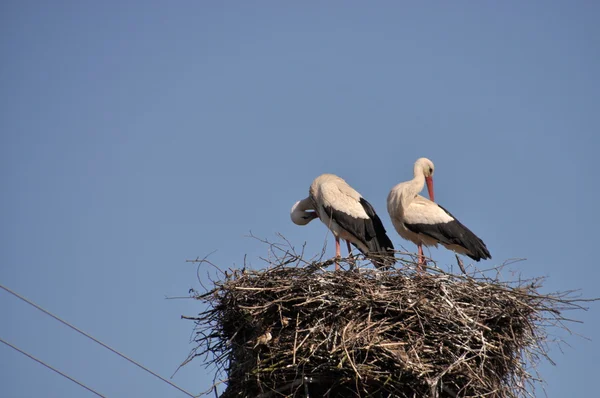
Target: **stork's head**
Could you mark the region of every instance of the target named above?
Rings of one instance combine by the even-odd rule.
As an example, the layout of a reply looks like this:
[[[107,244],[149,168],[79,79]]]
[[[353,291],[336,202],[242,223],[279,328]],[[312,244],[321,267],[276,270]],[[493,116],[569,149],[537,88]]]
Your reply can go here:
[[[306,225],[314,219],[319,217],[315,211],[306,211],[309,210],[313,210],[312,205],[308,198],[297,202],[293,205],[290,215],[292,221],[297,225]]]
[[[424,175],[427,186],[429,196],[431,201],[434,201],[433,175],[434,173],[434,165],[432,161],[426,158],[419,158],[415,163],[414,169],[414,173],[415,177],[420,174]]]

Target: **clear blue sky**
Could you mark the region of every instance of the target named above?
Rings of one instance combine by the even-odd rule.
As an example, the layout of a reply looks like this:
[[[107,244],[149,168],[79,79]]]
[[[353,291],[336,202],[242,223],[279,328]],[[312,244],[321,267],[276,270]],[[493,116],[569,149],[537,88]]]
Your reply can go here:
[[[166,299],[199,287],[195,267],[184,261],[217,250],[210,258],[222,268],[241,264],[246,253],[256,267],[267,248],[245,236],[249,231],[272,240],[279,231],[298,246],[307,241],[309,253],[321,248],[327,229],[318,221],[299,228],[288,219],[292,203],[306,196],[311,179],[324,172],[338,173],[363,194],[380,213],[394,243],[415,251],[394,232],[384,206],[390,187],[411,177],[413,161],[424,155],[436,163],[436,199],[485,240],[494,258],[485,267],[519,256],[529,259],[512,267],[526,277],[549,276],[545,291],[582,289],[585,296],[598,296],[599,181],[594,160],[600,146],[600,23],[600,3],[592,1],[420,2],[305,2],[5,1],[0,6],[0,184],[1,282],[167,377],[188,354],[192,322],[180,320],[180,314],[193,315],[202,310],[198,302]],[[110,397],[178,397],[183,395],[0,290],[0,336]],[[572,328],[592,341],[569,336],[570,347],[551,351],[557,367],[546,364],[540,367],[550,397],[595,396],[600,347],[598,304],[590,312],[569,314],[585,322]],[[84,397],[92,394],[0,344],[0,394],[4,397]],[[206,389],[213,378],[195,361],[176,374],[173,382],[197,394]],[[453,253],[433,249],[430,254],[442,264],[455,264]]]

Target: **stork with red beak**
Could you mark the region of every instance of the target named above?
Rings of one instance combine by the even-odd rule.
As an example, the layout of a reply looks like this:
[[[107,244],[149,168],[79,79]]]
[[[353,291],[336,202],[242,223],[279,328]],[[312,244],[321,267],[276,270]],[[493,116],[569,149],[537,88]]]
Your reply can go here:
[[[414,165],[414,178],[393,187],[388,196],[387,202],[389,215],[396,230],[401,237],[414,243],[418,246],[418,269],[422,271],[425,264],[422,246],[435,246],[441,244],[448,249],[468,256],[476,261],[483,259],[491,259],[491,255],[483,241],[479,238],[445,209],[434,202],[433,176],[434,170],[433,162],[426,158],[419,158]],[[419,195],[426,183],[431,201]]]

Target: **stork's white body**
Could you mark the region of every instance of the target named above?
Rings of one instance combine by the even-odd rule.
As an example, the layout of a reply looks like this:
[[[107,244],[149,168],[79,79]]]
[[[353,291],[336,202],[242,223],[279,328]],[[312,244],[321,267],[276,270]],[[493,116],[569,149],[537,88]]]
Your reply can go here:
[[[425,234],[409,230],[406,225],[437,225],[446,224],[455,221],[453,217],[443,210],[439,205],[420,195],[414,196],[413,200],[406,200],[406,207],[397,204],[402,203],[402,187],[396,186],[392,191],[388,199],[388,211],[395,229],[401,237],[412,242],[417,245],[434,246],[436,248],[440,241]],[[467,254],[466,250],[461,246],[449,244],[443,245],[449,249],[461,254]],[[399,189],[394,191],[397,187]]]
[[[362,252],[369,252],[368,247],[357,237],[340,226],[336,220],[329,216],[326,208],[334,209],[345,214],[354,219],[366,221],[369,217],[363,207],[360,203],[361,195],[351,187],[341,178],[332,174],[323,174],[315,179],[310,187],[309,196],[321,221],[330,229],[334,236],[352,243]]]
[[[355,190],[351,187],[341,178],[332,174],[323,174],[315,179],[310,186],[308,197],[296,203],[292,209],[291,214],[292,221],[299,225],[305,225],[317,217],[330,229],[336,239],[336,255],[339,256],[339,238],[351,243],[366,255],[373,255],[386,256],[385,260],[381,260],[375,265],[388,265],[393,263],[393,245],[388,237],[381,221],[370,204]]]
[[[483,241],[474,234],[443,207],[419,194],[423,189],[427,178],[433,176],[433,164],[429,159],[421,158],[414,165],[414,179],[396,185],[390,191],[387,202],[389,215],[396,230],[401,237],[416,244],[422,256],[421,246],[436,246],[440,243],[448,249],[468,256],[477,261],[491,257]]]

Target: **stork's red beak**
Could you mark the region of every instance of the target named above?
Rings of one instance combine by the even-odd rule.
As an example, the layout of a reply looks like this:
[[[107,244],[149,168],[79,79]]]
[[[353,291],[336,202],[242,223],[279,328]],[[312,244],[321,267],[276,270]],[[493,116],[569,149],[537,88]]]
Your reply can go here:
[[[432,176],[430,176],[425,178],[427,186],[429,197],[431,201],[435,201],[434,199],[434,195],[433,180]]]

